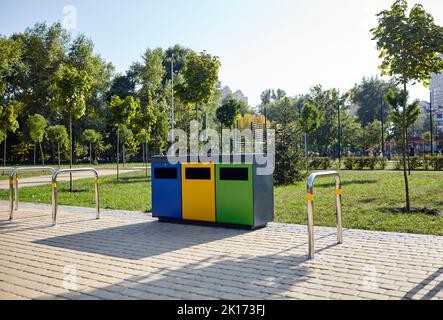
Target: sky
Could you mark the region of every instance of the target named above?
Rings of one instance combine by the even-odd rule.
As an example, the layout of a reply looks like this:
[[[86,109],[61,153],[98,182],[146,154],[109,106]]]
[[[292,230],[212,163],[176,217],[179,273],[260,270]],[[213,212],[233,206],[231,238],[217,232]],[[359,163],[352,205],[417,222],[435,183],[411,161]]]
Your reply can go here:
[[[261,92],[267,88],[284,89],[289,96],[306,93],[313,85],[321,84],[326,88],[337,88],[343,91],[349,90],[364,77],[379,75],[378,67],[380,60],[369,30],[377,24],[376,13],[389,7],[392,1],[382,0],[191,0],[184,1],[178,0],[80,0],[76,1],[50,0],[0,0],[0,34],[7,36],[22,31],[38,22],[45,21],[50,24],[60,21],[71,30],[73,36],[81,32],[94,41],[96,50],[104,59],[113,63],[117,72],[124,73],[133,62],[140,61],[142,53],[148,48],[166,48],[177,43],[199,52],[205,50],[221,59],[220,81],[234,90],[242,90],[252,106],[259,104]],[[409,4],[420,3],[434,16],[436,23],[443,26],[443,0],[416,0]],[[429,90],[419,84],[410,87],[411,97],[429,100]],[[74,7],[77,19],[72,19]]]

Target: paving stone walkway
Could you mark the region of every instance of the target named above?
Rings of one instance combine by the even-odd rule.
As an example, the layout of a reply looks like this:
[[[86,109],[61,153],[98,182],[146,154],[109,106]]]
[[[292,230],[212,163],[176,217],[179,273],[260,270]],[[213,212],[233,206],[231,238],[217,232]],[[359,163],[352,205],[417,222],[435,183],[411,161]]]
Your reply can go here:
[[[50,227],[50,206],[23,203],[14,223],[8,223],[7,202],[2,201],[0,211],[0,299],[438,299],[443,300],[443,237],[351,230],[344,230],[344,245],[335,245],[335,229],[316,227],[316,260],[307,260],[307,227],[273,223],[267,228],[252,232],[240,230],[159,223],[146,214],[104,210],[101,220],[95,220],[94,210],[60,206],[59,227]]]

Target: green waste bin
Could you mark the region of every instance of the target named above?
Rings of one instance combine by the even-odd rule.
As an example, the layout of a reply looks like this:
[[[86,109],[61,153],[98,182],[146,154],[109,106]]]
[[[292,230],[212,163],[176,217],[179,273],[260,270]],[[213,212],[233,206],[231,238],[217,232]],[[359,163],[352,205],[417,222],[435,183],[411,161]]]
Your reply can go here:
[[[218,223],[235,224],[249,226],[253,226],[254,222],[253,211],[253,189],[252,168],[252,164],[216,164],[217,171],[216,180],[216,215]]]
[[[216,223],[242,226],[253,229],[265,226],[268,222],[272,222],[274,218],[274,202],[273,175],[261,175],[257,174],[257,169],[261,166],[257,163],[255,155],[248,161],[246,157],[242,157],[241,163],[221,163],[216,164]]]

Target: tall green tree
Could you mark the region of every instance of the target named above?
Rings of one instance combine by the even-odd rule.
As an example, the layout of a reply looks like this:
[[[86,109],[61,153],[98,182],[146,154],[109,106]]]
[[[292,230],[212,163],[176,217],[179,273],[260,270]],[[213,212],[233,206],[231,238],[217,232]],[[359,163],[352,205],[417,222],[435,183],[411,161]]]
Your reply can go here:
[[[383,121],[387,119],[389,108],[387,108],[383,99],[387,92],[396,88],[394,81],[385,81],[376,77],[372,77],[370,78],[363,78],[361,82],[352,89],[352,102],[358,106],[357,113],[358,119],[362,127],[365,127],[376,120]]]
[[[78,71],[74,66],[64,66],[57,74],[54,84],[52,88],[54,96],[52,103],[52,109],[64,117],[69,119],[70,151],[70,168],[72,168],[73,158],[73,120],[82,118],[86,111],[86,102],[90,93],[91,85],[91,80],[86,71]],[[72,175],[70,175],[70,190],[72,193]]]
[[[113,96],[110,103],[109,110],[111,115],[110,124],[116,129],[117,137],[117,181],[119,181],[119,156],[120,134],[120,130],[121,126],[129,126],[139,110],[140,110],[140,102],[138,99],[134,99],[131,95],[123,99],[117,96]]]
[[[396,0],[389,9],[381,11],[378,15],[378,26],[372,29],[373,40],[376,40],[382,61],[380,68],[382,75],[395,76],[397,82],[403,86],[403,110],[407,110],[407,85],[411,82],[419,82],[429,87],[432,73],[440,73],[443,69],[443,60],[439,55],[443,50],[443,28],[435,23],[432,15],[426,12],[421,4],[417,4],[408,12],[408,0]],[[407,131],[403,130],[402,142],[403,156],[403,166],[406,201],[406,211],[411,212],[406,159],[407,149]],[[407,112],[402,112],[402,128],[407,128]]]
[[[277,184],[282,184],[284,185],[293,183],[299,180],[303,177],[304,158],[301,150],[299,141],[303,134],[303,130],[299,123],[297,115],[294,110],[290,105],[288,98],[284,98],[279,106],[273,125],[276,134],[275,151],[275,169],[274,178]]]
[[[61,164],[61,150],[69,150],[69,138],[66,127],[62,125],[54,125],[56,126],[51,126],[47,128],[46,133],[48,141],[57,147],[58,163],[59,168]]]
[[[36,163],[36,145],[38,144],[40,148],[41,154],[42,165],[44,165],[44,155],[42,146],[42,142],[44,138],[45,134],[45,130],[47,126],[48,125],[46,120],[42,115],[36,114],[32,116],[29,116],[27,123],[30,138],[34,143],[34,166]]]
[[[191,105],[195,105],[195,119],[199,122],[199,110],[201,105],[209,103],[212,97],[215,93],[218,82],[219,69],[221,65],[219,58],[217,56],[213,56],[205,52],[198,54],[192,52],[187,55],[186,63],[182,72],[184,80],[184,82],[176,86],[176,92],[180,100],[185,103]]]
[[[56,114],[51,111],[50,104],[53,96],[53,92],[52,88],[54,80],[59,69],[66,59],[66,54],[68,49],[69,35],[62,27],[60,23],[56,23],[50,26],[45,23],[38,23],[29,29],[28,27],[24,33],[13,34],[11,38],[20,43],[22,49],[21,66],[14,69],[14,77],[12,77],[10,82],[14,90],[15,98],[24,103],[25,107],[23,117],[26,119],[29,115],[40,114],[50,121],[56,121]]]

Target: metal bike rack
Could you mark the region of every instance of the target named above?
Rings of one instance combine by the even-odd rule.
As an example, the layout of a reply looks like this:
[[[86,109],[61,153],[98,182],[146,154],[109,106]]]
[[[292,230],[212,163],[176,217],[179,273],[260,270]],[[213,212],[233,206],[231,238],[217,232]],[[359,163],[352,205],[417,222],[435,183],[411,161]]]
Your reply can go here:
[[[337,232],[337,238],[338,244],[342,244],[343,242],[342,214],[342,210],[341,197],[342,196],[341,181],[339,173],[335,171],[328,171],[315,173],[309,176],[307,185],[308,193],[307,197],[308,221],[309,247],[309,258],[314,259],[315,252],[314,241],[314,223],[313,219],[314,205],[314,183],[316,178],[323,177],[335,177],[336,183],[336,210]]]
[[[57,195],[57,179],[59,175],[63,173],[84,172],[92,172],[95,176],[95,186],[96,208],[96,219],[100,219],[99,193],[99,177],[98,173],[95,169],[91,168],[80,168],[76,169],[62,169],[55,172],[52,177],[52,221],[53,226],[57,225],[58,202]]]
[[[12,221],[14,217],[13,218],[14,206],[14,196],[15,198],[15,211],[19,210],[18,209],[19,203],[19,194],[18,177],[18,173],[22,171],[51,171],[53,174],[56,170],[54,168],[50,167],[25,167],[21,168],[16,168],[12,170],[8,170],[11,171],[9,179],[9,210],[10,216],[9,220]],[[15,195],[14,192],[14,184],[15,186]]]

